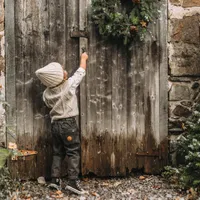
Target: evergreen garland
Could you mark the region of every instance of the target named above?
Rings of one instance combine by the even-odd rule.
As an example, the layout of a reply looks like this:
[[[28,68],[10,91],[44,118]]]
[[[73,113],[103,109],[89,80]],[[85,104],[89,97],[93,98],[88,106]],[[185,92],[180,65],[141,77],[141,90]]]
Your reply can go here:
[[[92,0],[92,18],[98,29],[100,35],[104,36],[107,38],[123,39],[125,45],[129,43],[134,40],[137,41],[137,40],[142,41],[144,40],[146,32],[147,32],[148,24],[153,21],[153,18],[157,16],[158,12],[156,5],[157,1],[153,0]]]

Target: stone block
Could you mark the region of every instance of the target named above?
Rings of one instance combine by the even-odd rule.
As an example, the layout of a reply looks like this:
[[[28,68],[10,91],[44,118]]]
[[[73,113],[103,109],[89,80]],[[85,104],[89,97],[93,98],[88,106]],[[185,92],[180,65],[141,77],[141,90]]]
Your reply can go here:
[[[188,107],[192,107],[193,106],[193,102],[191,101],[181,101],[181,103],[180,101],[181,105]]]
[[[178,127],[178,129],[182,128],[182,122],[181,122],[178,120],[176,120],[169,118],[168,125],[169,129],[177,129]]]
[[[173,51],[173,53],[170,57],[169,63],[170,65],[170,74],[174,76],[200,76],[200,47],[197,46],[192,44],[180,43],[174,43],[173,45],[173,49],[170,51]]]
[[[175,116],[173,113],[173,111],[178,104],[179,106],[179,102],[171,101],[170,100],[168,105],[169,115],[169,119],[171,123],[168,125],[171,125],[170,128],[175,128],[180,126],[177,124],[177,127],[175,123],[177,120],[177,123],[179,118],[181,118],[179,116]]]
[[[185,7],[200,7],[200,0],[183,0],[182,6]],[[173,0],[175,1],[177,0]]]
[[[170,2],[172,5],[179,6],[181,5],[181,0],[170,0]]]
[[[179,84],[175,83],[174,82],[169,93],[169,100],[174,101],[186,100],[190,100],[191,98],[191,93],[188,85]]]
[[[182,117],[182,116],[185,117],[189,117],[192,113],[190,109],[181,105],[177,105],[173,111],[173,114],[177,116]]]
[[[186,16],[182,18],[184,19],[171,19],[170,24],[171,28],[170,29],[172,30],[170,34],[171,40],[173,42],[181,42],[190,44],[194,44],[198,46],[200,44],[199,37],[199,28],[200,14],[198,14],[191,16]]]
[[[1,72],[5,70],[5,60],[1,55],[0,58],[0,74],[1,76]]]
[[[172,5],[179,6],[181,5],[181,0],[170,0],[170,2]]]
[[[192,7],[200,7],[200,1],[198,0],[170,0],[170,3],[175,6],[182,6],[183,8]]]
[[[169,56],[170,71],[171,75],[176,76],[199,76],[200,74],[200,39],[199,41],[200,35],[199,28],[200,14],[195,14],[197,15],[183,17],[183,19],[172,19],[170,22],[170,37]]]
[[[4,29],[4,0],[0,0],[0,31],[3,31]]]

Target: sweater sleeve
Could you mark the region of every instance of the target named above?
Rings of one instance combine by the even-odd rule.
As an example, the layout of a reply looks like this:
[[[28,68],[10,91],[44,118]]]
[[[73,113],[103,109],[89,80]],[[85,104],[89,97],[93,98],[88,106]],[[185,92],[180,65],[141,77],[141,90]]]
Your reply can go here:
[[[75,72],[73,76],[68,79],[68,80],[70,83],[69,89],[70,93],[75,94],[76,90],[76,89],[80,84],[82,80],[85,75],[86,74],[84,69],[80,67],[79,67],[77,71]]]
[[[43,93],[43,100],[47,107],[51,108],[49,104],[48,103],[47,99],[46,99],[45,95],[46,89]]]

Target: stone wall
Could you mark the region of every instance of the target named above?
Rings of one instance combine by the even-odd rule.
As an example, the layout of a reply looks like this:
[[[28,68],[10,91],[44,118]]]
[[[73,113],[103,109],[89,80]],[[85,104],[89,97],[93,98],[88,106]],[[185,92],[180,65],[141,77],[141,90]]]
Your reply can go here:
[[[173,153],[176,139],[183,131],[183,125],[187,118],[190,116],[192,108],[195,103],[200,103],[200,36],[200,0],[169,0],[169,29],[168,33],[169,35],[168,40],[169,48],[169,132],[171,139],[171,153]],[[172,163],[176,165],[176,159],[172,159]],[[175,158],[175,154],[172,154],[172,158]]]
[[[5,44],[4,29],[4,0],[0,0],[0,146],[5,144],[6,139],[5,134],[5,111],[3,106],[5,101],[5,78],[4,74],[5,64],[5,49],[4,42]]]

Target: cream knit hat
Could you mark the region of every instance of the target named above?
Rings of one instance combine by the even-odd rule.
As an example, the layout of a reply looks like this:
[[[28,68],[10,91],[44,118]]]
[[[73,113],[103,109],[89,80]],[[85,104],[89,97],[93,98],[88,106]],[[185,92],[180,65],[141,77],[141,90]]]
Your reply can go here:
[[[59,84],[63,81],[63,70],[62,66],[58,63],[57,62],[53,62],[44,67],[39,69],[35,72],[37,77],[38,77],[43,84],[48,87],[54,87]]]

